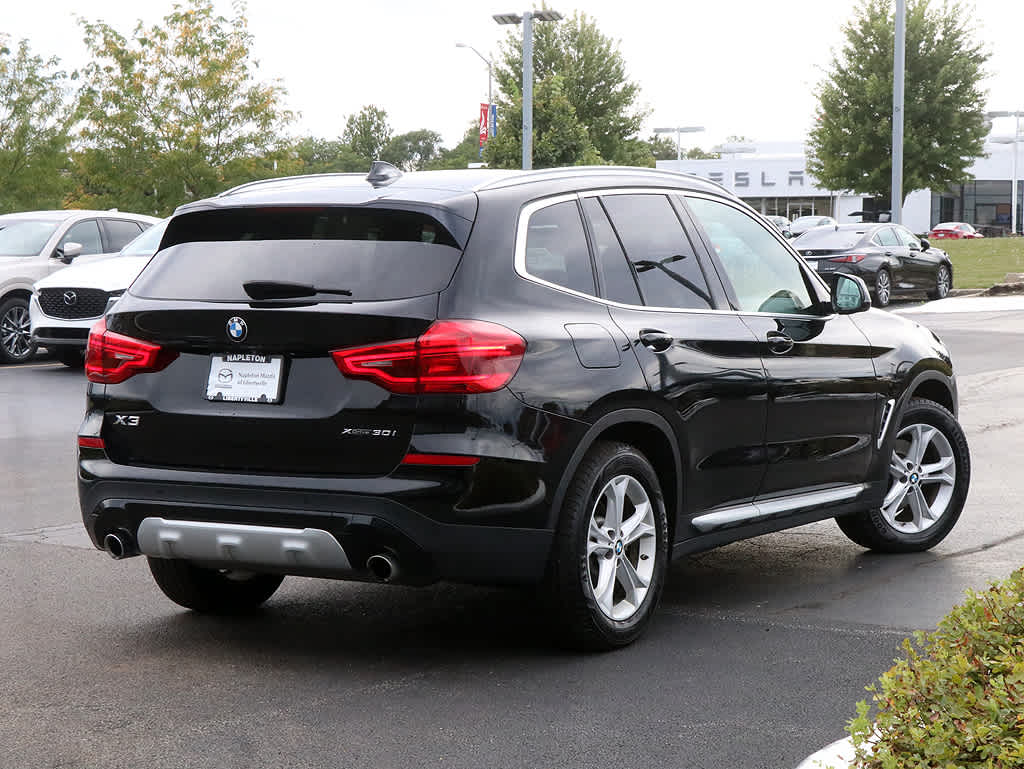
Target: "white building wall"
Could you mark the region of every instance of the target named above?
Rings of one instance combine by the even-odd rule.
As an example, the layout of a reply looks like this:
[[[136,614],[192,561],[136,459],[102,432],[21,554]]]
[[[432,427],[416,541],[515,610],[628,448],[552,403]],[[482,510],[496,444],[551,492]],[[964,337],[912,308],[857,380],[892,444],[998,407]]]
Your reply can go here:
[[[922,234],[929,231],[933,223],[930,222],[931,212],[931,190],[916,190],[906,197],[902,209],[902,224],[916,234]]]

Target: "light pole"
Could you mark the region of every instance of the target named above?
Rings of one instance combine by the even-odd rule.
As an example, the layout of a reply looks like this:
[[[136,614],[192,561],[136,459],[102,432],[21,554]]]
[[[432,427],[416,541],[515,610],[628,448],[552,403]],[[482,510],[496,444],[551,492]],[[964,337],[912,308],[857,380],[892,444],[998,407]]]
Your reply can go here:
[[[546,9],[544,10],[524,11],[522,15],[511,13],[493,15],[494,20],[499,24],[522,24],[523,30],[522,57],[523,61],[522,106],[523,119],[522,130],[522,169],[527,170],[532,169],[532,139],[533,47],[532,32],[533,20],[542,21],[559,21],[563,16],[557,11]]]
[[[681,162],[681,133],[688,133],[702,132],[705,130],[703,126],[678,126],[676,127],[653,128],[655,134],[668,134],[675,133],[677,141],[677,170],[679,170],[678,166]]]
[[[456,47],[467,48],[475,53],[481,59],[487,64],[488,72],[488,141],[493,134],[494,126],[491,120],[491,115],[493,102],[492,95],[493,73],[493,66],[492,61],[479,52],[475,47],[461,42],[456,42]]]
[[[1015,129],[1013,137],[1002,137],[990,139],[993,143],[1012,144],[1011,214],[1011,233],[1017,234],[1018,197],[1017,193],[1018,177],[1018,143],[1021,138],[1020,119],[1024,111],[995,111],[986,113],[986,118],[1009,117],[1015,117]]]
[[[904,124],[904,107],[906,20],[905,0],[896,0],[895,7],[894,74],[893,87],[891,195],[890,210],[890,221],[902,224],[902,208]]]

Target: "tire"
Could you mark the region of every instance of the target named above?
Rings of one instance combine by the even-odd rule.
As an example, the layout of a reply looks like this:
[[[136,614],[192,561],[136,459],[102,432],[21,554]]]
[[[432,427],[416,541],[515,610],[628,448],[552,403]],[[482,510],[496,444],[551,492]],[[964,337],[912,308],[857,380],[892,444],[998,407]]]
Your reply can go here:
[[[888,487],[882,507],[837,518],[840,529],[855,543],[878,552],[899,553],[917,552],[931,549],[947,536],[959,518],[969,490],[971,468],[969,448],[961,426],[949,411],[933,401],[914,398],[906,407],[897,432],[897,441],[887,469]],[[913,456],[915,441],[924,446],[923,456],[918,460]],[[921,471],[929,467],[936,468],[926,472]],[[915,492],[919,501],[914,505]]]
[[[19,363],[31,359],[36,350],[36,345],[31,342],[30,333],[29,306],[28,301],[19,297],[11,297],[0,303],[0,363]]]
[[[874,292],[874,306],[881,308],[887,307],[890,303],[891,299],[892,286],[890,272],[885,268],[881,268],[876,275]]]
[[[630,444],[600,440],[589,450],[571,482],[563,505],[546,590],[560,642],[571,648],[592,651],[608,650],[625,646],[637,639],[648,626],[658,604],[666,576],[669,556],[667,515],[657,475],[648,460]],[[620,520],[611,526],[605,526],[617,507]],[[608,508],[609,501],[617,498],[621,504]],[[646,511],[638,510],[647,500]]]
[[[947,296],[952,285],[952,275],[948,266],[941,263],[936,274],[936,286],[935,290],[928,293],[928,297],[933,300],[943,299]]]
[[[220,614],[239,614],[255,610],[273,595],[284,579],[282,575],[233,572],[199,567],[185,560],[148,557],[149,568],[158,586],[168,598],[181,606],[201,613]]]
[[[84,368],[84,351],[80,349],[71,347],[56,347],[54,354],[56,359],[65,366],[75,369]]]

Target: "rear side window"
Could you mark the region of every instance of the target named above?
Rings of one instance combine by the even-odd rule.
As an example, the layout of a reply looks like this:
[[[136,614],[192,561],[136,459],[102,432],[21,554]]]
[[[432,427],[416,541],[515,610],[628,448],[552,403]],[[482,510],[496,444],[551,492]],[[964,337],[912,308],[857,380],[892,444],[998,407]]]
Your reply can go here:
[[[642,303],[635,278],[616,235],[599,200],[593,197],[583,199],[583,207],[592,231],[598,268],[602,281],[604,298],[625,304],[638,305]]]
[[[360,302],[398,299],[438,292],[448,285],[462,253],[451,233],[436,219],[425,213],[402,210],[334,207],[330,208],[235,209],[184,214],[170,220],[160,250],[132,286],[131,293],[144,298],[234,302],[251,301],[242,284],[252,280],[310,285],[320,291],[341,292],[318,297],[318,301]]]
[[[649,306],[685,309],[709,309],[713,306],[709,289],[695,253],[668,198],[662,195],[606,195],[602,201],[636,274],[644,302]]]
[[[109,251],[119,251],[138,236],[142,231],[142,227],[134,221],[107,219],[104,223],[108,238],[109,244]]]
[[[883,246],[887,246],[892,247],[901,245],[897,236],[891,227],[886,227],[879,230],[876,236],[879,243]]]
[[[525,251],[525,268],[529,274],[548,282],[590,295],[597,294],[587,241],[577,204],[574,200],[555,204],[536,211],[529,219]]]

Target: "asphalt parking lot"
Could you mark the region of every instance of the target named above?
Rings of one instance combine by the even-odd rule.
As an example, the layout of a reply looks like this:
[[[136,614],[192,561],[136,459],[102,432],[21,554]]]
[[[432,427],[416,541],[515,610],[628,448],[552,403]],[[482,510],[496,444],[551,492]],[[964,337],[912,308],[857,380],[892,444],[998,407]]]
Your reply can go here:
[[[784,769],[841,735],[863,688],[889,665],[910,629],[931,627],[968,587],[981,587],[1024,563],[1023,479],[1015,461],[1024,445],[1024,309],[912,315],[947,341],[958,369],[961,415],[973,453],[973,485],[961,522],[948,539],[930,553],[905,556],[869,555],[848,541],[831,521],[738,544],[675,563],[659,614],[647,636],[626,651],[581,657],[552,650],[538,631],[537,605],[528,593],[442,585],[419,590],[290,578],[259,615],[231,620],[194,616],[170,604],[152,583],[142,558],[116,562],[89,547],[80,525],[74,482],[74,437],[83,406],[83,375],[47,361],[0,369],[0,756],[0,767],[524,767],[663,766],[716,769]]]

